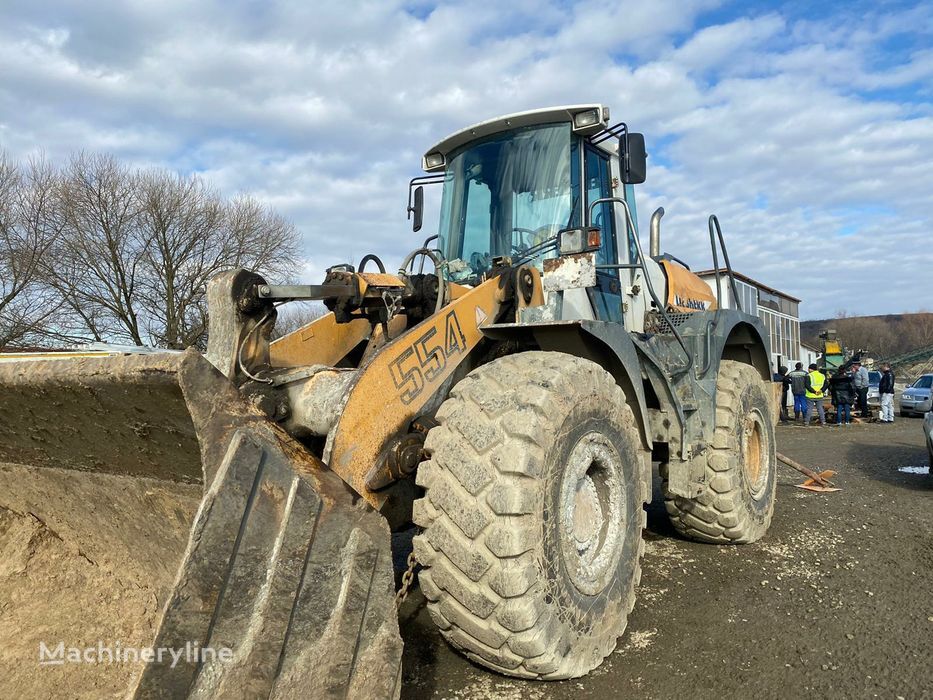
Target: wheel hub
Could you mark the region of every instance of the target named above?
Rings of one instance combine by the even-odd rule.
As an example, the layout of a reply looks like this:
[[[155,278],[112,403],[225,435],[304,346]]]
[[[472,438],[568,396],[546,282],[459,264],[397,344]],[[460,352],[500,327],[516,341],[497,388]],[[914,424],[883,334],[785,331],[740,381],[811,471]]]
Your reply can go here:
[[[762,418],[757,411],[753,411],[746,417],[742,437],[743,441],[742,450],[744,472],[753,498],[759,498],[766,489],[770,466],[769,451],[767,447],[767,440],[762,425]]]
[[[580,592],[589,595],[596,595],[610,583],[624,544],[625,514],[625,482],[622,461],[617,451],[603,434],[592,432],[583,436],[573,448],[565,470],[561,486],[560,519],[561,552],[571,581]]]
[[[591,476],[586,476],[578,481],[574,497],[573,518],[572,526],[574,538],[577,544],[578,551],[582,552],[598,543],[598,537],[603,525],[603,513],[596,487]]]

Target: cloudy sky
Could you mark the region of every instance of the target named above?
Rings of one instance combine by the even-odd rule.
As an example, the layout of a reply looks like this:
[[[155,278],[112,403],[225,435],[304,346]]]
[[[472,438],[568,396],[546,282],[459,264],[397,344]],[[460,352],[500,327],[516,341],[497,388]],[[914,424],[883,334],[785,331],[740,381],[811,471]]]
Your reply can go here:
[[[250,190],[296,223],[305,239],[307,282],[314,282],[326,266],[376,252],[395,265],[436,224],[431,220],[417,237],[404,218],[408,179],[419,174],[420,156],[427,147],[458,128],[499,114],[558,104],[601,102],[648,139],[649,178],[638,194],[642,227],[655,206],[665,206],[664,248],[700,268],[709,264],[706,216],[719,214],[735,269],[803,299],[802,318],[933,309],[933,4],[888,2],[718,2],[714,0],[609,1],[523,0],[324,2],[317,0],[123,0],[1,0],[0,5],[0,148],[19,158],[40,150],[57,162],[78,150],[111,152],[132,163],[200,173],[227,194]]]

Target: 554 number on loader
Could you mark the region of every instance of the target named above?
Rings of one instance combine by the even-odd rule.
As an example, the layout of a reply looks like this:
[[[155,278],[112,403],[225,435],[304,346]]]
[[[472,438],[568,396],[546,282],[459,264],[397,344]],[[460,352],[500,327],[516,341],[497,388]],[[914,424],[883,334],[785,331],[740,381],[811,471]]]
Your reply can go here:
[[[775,450],[766,333],[758,318],[721,305],[724,284],[735,286],[718,221],[710,216],[709,233],[717,275],[714,291],[660,246],[661,209],[651,216],[649,250],[642,250],[633,187],[646,179],[645,139],[622,124],[610,125],[608,108],[590,104],[529,111],[482,122],[447,137],[424,154],[424,175],[410,183],[409,212],[421,228],[424,185],[442,185],[440,228],[391,275],[377,258],[329,269],[322,285],[274,286],[245,269],[226,272],[209,283],[210,343],[206,358],[195,353],[0,366],[0,518],[34,518],[107,574],[151,592],[156,607],[132,629],[140,644],[231,648],[232,661],[189,660],[116,670],[92,688],[137,696],[396,696],[399,692],[401,646],[394,603],[390,530],[418,524],[414,546],[429,612],[446,640],[473,660],[499,672],[524,678],[555,679],[583,675],[601,663],[625,628],[638,585],[652,461],[660,462],[666,508],[678,533],[705,542],[740,543],[758,540],[770,525],[775,493]],[[32,604],[44,635],[75,636],[77,621],[93,614],[103,627],[126,613],[86,592],[71,591],[58,602],[74,615]],[[297,299],[323,300],[330,313],[293,333],[270,342],[278,305]],[[44,682],[29,671],[14,671],[12,688],[33,691]],[[13,576],[1,574],[0,593],[28,598]]]

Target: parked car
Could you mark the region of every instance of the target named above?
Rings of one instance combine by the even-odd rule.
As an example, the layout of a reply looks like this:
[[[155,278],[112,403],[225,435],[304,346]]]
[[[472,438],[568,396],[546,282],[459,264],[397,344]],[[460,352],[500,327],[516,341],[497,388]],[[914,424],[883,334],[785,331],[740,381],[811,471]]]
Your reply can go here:
[[[924,430],[925,440],[928,452],[930,471],[931,476],[933,476],[933,411],[926,413],[924,424]]]
[[[933,374],[924,374],[913,383],[905,389],[901,396],[900,407],[900,415],[907,416],[914,414],[922,414],[933,409],[933,400],[930,399],[933,394]]]
[[[867,400],[870,405],[880,406],[880,399],[879,388],[881,376],[881,372],[876,370],[872,370],[868,372],[869,376],[869,387],[867,395]]]

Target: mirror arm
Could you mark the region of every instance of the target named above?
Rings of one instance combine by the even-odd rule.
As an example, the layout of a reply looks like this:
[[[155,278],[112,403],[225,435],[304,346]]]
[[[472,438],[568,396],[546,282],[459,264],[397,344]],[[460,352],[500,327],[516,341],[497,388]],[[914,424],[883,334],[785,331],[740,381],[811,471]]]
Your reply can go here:
[[[408,220],[412,220],[412,214],[416,214],[413,230],[417,232],[421,228],[420,221],[420,214],[415,213],[423,208],[423,204],[412,199],[417,200],[419,191],[423,192],[423,185],[443,183],[446,174],[436,174],[412,178],[409,182],[407,207],[406,211]]]

